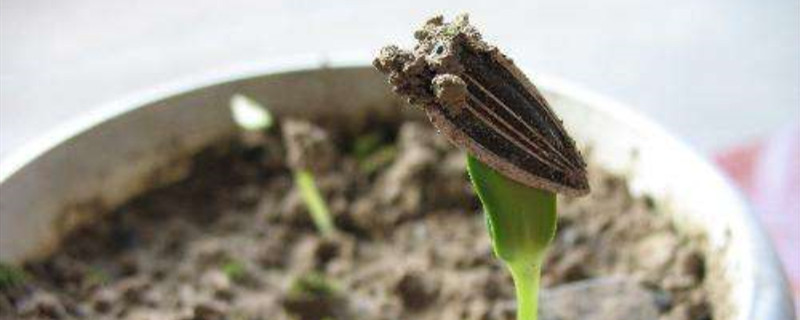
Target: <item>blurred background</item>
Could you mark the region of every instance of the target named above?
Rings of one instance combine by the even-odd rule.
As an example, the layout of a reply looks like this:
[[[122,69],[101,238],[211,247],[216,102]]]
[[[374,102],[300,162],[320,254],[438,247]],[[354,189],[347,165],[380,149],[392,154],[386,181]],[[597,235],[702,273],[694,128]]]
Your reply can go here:
[[[102,104],[162,84],[252,62],[276,61],[300,55],[324,55],[344,54],[367,57],[388,42],[411,45],[411,29],[435,13],[471,12],[473,22],[483,29],[490,42],[497,43],[527,71],[556,76],[633,106],[703,153],[731,175],[750,196],[773,237],[799,292],[800,272],[800,38],[800,0],[677,0],[665,2],[618,0],[586,1],[459,1],[457,6],[448,1],[257,1],[118,1],[74,0],[68,1],[0,0],[0,162],[44,132],[86,114]]]

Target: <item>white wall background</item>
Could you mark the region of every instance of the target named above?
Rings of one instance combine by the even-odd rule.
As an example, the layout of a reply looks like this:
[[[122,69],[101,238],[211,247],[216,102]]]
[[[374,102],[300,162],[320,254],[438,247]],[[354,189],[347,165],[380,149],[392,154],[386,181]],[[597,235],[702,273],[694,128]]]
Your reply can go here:
[[[387,42],[411,43],[411,30],[433,13],[470,12],[489,40],[498,44],[528,70],[556,75],[636,107],[700,149],[709,152],[762,136],[780,127],[800,123],[800,0],[684,0],[656,1],[610,0],[537,0],[500,2],[496,1],[332,1],[265,0],[257,1],[151,0],[129,1],[97,0],[46,1],[42,0],[0,0],[0,158],[48,129],[108,101],[163,83],[249,61],[264,60],[304,53],[347,52],[372,52]]]

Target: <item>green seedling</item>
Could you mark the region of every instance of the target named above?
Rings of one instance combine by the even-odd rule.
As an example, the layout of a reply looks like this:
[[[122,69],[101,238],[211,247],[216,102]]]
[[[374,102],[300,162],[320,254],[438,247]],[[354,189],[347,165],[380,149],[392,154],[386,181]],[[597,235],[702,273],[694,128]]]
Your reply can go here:
[[[294,174],[295,184],[299,189],[302,198],[318,231],[324,236],[330,236],[335,233],[335,229],[331,215],[327,205],[318,188],[313,175],[310,170],[300,169],[295,169]]]
[[[325,236],[329,236],[335,232],[334,225],[328,207],[321,194],[317,186],[313,173],[309,170],[298,167],[293,167],[293,174],[296,185],[315,225],[321,234]],[[235,94],[230,101],[230,107],[232,116],[235,123],[245,131],[258,132],[264,132],[270,130],[274,125],[274,117],[267,107],[248,97],[241,94]],[[364,152],[371,148],[374,142],[380,142],[379,137],[374,137],[378,140],[364,142],[362,148]]]
[[[468,170],[473,186],[483,205],[487,224],[495,254],[506,263],[515,285],[518,308],[517,319],[536,319],[537,315],[539,282],[543,259],[546,251],[555,235],[557,218],[556,209],[556,193],[529,187],[504,176],[472,156],[468,156]]]
[[[25,271],[17,267],[1,263],[0,264],[0,290],[12,288],[21,286],[28,282],[29,276]]]
[[[221,266],[221,270],[226,276],[226,277],[232,281],[236,281],[240,280],[244,278],[246,274],[246,268],[244,264],[238,260],[230,259]]]
[[[107,284],[111,281],[111,275],[103,268],[99,266],[93,266],[88,269],[86,276],[86,280],[90,285],[103,286]]]
[[[379,132],[373,132],[361,135],[354,140],[352,153],[357,160],[361,161],[365,159],[379,149],[384,144],[384,140],[382,136]]]
[[[330,211],[315,178],[316,174],[323,173],[331,167],[330,161],[334,156],[333,147],[325,131],[308,122],[289,119],[282,122],[283,137],[286,148],[286,161],[288,166],[293,172],[295,185],[318,231],[325,237],[331,237],[335,232],[335,228]]]
[[[316,297],[331,297],[339,292],[338,286],[335,284],[323,274],[316,272],[312,272],[298,277],[292,282],[289,291],[289,296],[295,296],[308,295]]]
[[[385,135],[378,131],[374,131],[357,137],[352,148],[352,154],[358,162],[359,170],[363,173],[368,175],[373,173],[391,163],[397,154],[397,147],[386,139]]]
[[[537,320],[539,282],[543,259],[556,231],[556,193],[578,196],[587,194],[589,189],[584,162],[574,143],[545,99],[523,73],[495,47],[484,42],[479,32],[470,24],[467,16],[463,15],[446,24],[441,16],[430,19],[414,36],[420,41],[412,53],[391,45],[383,48],[374,63],[378,70],[388,75],[395,91],[423,109],[435,127],[457,146],[468,152],[467,167],[474,187],[483,205],[494,252],[508,267],[515,285],[518,304],[517,320]]]
[[[398,151],[397,147],[393,145],[388,145],[381,147],[359,162],[359,167],[360,171],[366,174],[371,174],[384,167],[391,163],[395,159],[397,155]]]

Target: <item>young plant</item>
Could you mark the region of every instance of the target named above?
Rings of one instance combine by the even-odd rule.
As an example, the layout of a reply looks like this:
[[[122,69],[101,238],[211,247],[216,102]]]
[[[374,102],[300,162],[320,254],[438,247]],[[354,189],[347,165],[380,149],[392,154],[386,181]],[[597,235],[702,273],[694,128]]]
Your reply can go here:
[[[221,265],[221,270],[226,276],[229,280],[234,281],[238,281],[242,279],[246,276],[247,270],[245,264],[240,261],[234,259],[230,259]]]
[[[371,174],[377,171],[381,168],[391,163],[397,155],[397,146],[389,142],[383,135],[378,132],[371,132],[360,136],[355,139],[352,149],[352,154],[357,160],[360,171],[366,174]]]
[[[556,193],[527,186],[505,177],[472,156],[468,156],[468,171],[474,187],[484,207],[487,225],[495,254],[506,263],[514,281],[518,308],[517,319],[537,319],[538,296],[540,273],[545,252],[555,235],[557,218],[556,211]]]
[[[323,236],[330,236],[336,231],[326,203],[318,188],[313,174],[307,165],[299,164],[301,158],[312,156],[307,154],[306,148],[298,148],[294,146],[304,143],[292,138],[288,142],[290,150],[290,165],[292,169],[295,183],[315,225]],[[274,123],[274,118],[268,109],[254,100],[238,93],[231,98],[230,106],[234,122],[248,134],[262,134],[272,128]],[[306,159],[303,163],[308,163]]]
[[[287,149],[287,164],[293,171],[296,186],[311,216],[312,220],[321,234],[327,237],[331,236],[336,232],[331,214],[314,178],[315,173],[324,172],[330,169],[334,151],[330,139],[325,131],[307,121],[300,121],[286,118],[282,123],[284,143]]]
[[[26,283],[31,277],[22,269],[8,264],[0,263],[0,290],[8,289],[20,286]]]
[[[468,170],[475,190],[483,204],[495,254],[506,263],[514,281],[518,303],[517,320],[536,320],[539,281],[543,258],[556,230],[556,193],[578,196],[589,193],[585,162],[545,99],[518,68],[496,48],[484,42],[479,32],[470,24],[466,15],[461,15],[451,23],[444,23],[441,16],[431,19],[413,35],[420,41],[413,53],[394,46],[384,47],[374,64],[378,70],[388,75],[395,92],[407,97],[410,103],[421,106],[435,127],[457,146],[468,151]]]
[[[335,232],[335,228],[328,207],[317,186],[311,171],[304,169],[294,170],[295,184],[298,188],[314,223],[319,232],[324,236],[332,236]]]

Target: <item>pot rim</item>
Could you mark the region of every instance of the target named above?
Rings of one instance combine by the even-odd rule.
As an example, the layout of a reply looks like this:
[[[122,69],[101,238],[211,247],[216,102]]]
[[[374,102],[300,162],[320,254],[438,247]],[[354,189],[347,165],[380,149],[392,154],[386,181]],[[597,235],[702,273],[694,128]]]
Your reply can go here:
[[[184,77],[157,85],[151,88],[135,92],[103,104],[50,129],[45,131],[19,146],[0,159],[0,184],[4,183],[8,178],[49,150],[103,122],[154,102],[182,93],[201,89],[223,83],[231,82],[261,75],[330,68],[365,67],[372,57],[361,52],[344,52],[331,54],[316,54],[296,55],[248,62]],[[634,111],[632,107],[592,91],[580,85],[552,75],[537,73],[535,77],[537,86],[547,91],[566,96],[577,101],[587,104],[628,124],[638,131],[642,130],[656,134],[679,145],[694,155],[701,162],[708,164],[696,149],[670,135],[661,125]],[[725,177],[717,168],[709,165],[708,168]],[[745,197],[740,193],[736,195],[744,202]],[[532,70],[529,68],[520,68],[524,70]],[[727,178],[728,184],[733,185]]]

